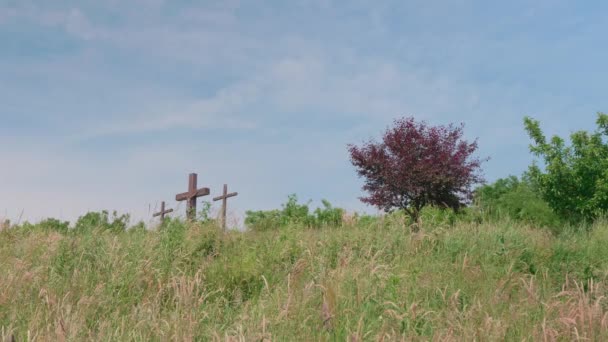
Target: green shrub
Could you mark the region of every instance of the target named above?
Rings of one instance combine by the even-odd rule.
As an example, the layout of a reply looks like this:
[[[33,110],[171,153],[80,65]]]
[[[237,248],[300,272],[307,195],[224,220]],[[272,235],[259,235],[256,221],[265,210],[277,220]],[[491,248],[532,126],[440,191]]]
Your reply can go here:
[[[207,201],[203,201],[201,209],[198,211],[196,219],[198,222],[205,223],[209,223],[216,222],[214,221],[216,220],[211,217],[211,211],[212,203]]]
[[[69,229],[69,221],[62,221],[52,218],[48,218],[36,224],[29,223],[27,221],[15,227],[17,229],[24,231],[40,231],[49,232],[53,231],[61,233],[67,233]]]
[[[514,176],[511,176],[506,178],[498,180],[492,184],[485,185],[477,189],[475,196],[476,202],[484,218],[492,220],[509,219],[542,226],[547,227],[555,227],[560,226],[560,219],[540,196],[535,190],[533,182],[525,175],[521,180]]]
[[[296,224],[309,225],[315,219],[309,215],[309,209],[308,204],[299,204],[296,194],[289,195],[286,203],[282,205],[281,220],[281,225]]]
[[[319,227],[322,226],[338,226],[342,224],[342,220],[344,212],[344,210],[340,208],[334,208],[328,200],[322,200],[323,208],[317,208],[314,213],[314,218],[315,226]]]
[[[62,233],[67,233],[70,225],[69,221],[62,221],[52,218],[48,218],[48,219],[41,221],[37,226],[46,231],[54,231]]]
[[[425,207],[420,214],[420,218],[422,222],[425,226],[435,226],[440,227],[453,225],[455,221],[455,213],[452,211],[443,210],[442,208],[434,207]]]
[[[335,226],[342,224],[342,218],[344,210],[340,208],[334,208],[328,200],[322,200],[323,208],[317,208],[311,215],[309,207],[309,203],[304,204],[298,203],[297,195],[293,194],[288,196],[287,202],[283,204],[281,210],[253,211],[246,211],[245,223],[249,229],[257,231],[263,231],[281,228],[291,225],[299,225],[309,227]]]
[[[253,230],[258,231],[265,231],[269,230],[276,229],[282,226],[281,219],[282,212],[279,210],[270,210],[268,211],[247,211],[245,221],[246,226]]]
[[[100,212],[89,212],[83,216],[79,217],[75,225],[74,230],[76,232],[80,232],[89,231],[97,228],[104,229],[116,232],[124,231],[127,229],[130,216],[128,214],[118,215],[115,210],[110,218],[108,211],[104,211]]]

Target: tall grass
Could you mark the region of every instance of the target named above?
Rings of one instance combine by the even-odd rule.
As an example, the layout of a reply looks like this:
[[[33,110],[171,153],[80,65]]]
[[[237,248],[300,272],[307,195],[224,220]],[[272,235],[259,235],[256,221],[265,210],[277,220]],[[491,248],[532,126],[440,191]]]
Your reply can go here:
[[[341,226],[310,229],[294,224],[275,231],[221,233],[214,225],[187,225],[176,220],[156,231],[137,229],[120,232],[107,229],[83,229],[77,232],[58,232],[47,229],[10,229],[0,231],[0,337],[34,341],[201,340],[326,340],[347,341],[394,340],[608,340],[608,305],[606,301],[608,265],[608,223],[598,223],[592,230],[552,235],[544,230],[509,222],[491,224],[461,223],[423,227],[423,233],[412,235],[399,220],[389,218],[385,220],[351,221]]]

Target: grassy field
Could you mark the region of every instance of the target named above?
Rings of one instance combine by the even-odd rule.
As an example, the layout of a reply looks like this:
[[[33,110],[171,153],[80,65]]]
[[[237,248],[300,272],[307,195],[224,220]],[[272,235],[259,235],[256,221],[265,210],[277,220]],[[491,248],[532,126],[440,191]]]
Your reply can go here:
[[[590,232],[565,233],[555,236],[545,230],[509,222],[426,226],[420,234],[412,234],[397,220],[385,219],[369,223],[352,223],[337,227],[310,229],[294,226],[277,231],[221,233],[212,225],[188,225],[175,221],[156,231],[137,229],[122,232],[94,229],[77,233],[61,233],[39,229],[11,229],[0,232],[0,333],[4,339],[14,335],[17,341],[66,341],[77,340],[102,341],[211,340],[250,341],[275,340],[330,341],[447,340],[608,340],[607,276],[608,272],[608,224],[598,222]]]

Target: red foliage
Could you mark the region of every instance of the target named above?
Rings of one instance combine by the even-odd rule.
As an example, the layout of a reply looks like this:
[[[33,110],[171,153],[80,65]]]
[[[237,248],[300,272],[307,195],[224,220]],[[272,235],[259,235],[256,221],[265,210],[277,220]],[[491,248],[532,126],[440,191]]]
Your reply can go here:
[[[388,212],[394,208],[404,209],[417,222],[421,208],[427,205],[436,205],[456,210],[470,201],[472,197],[472,185],[483,182],[480,172],[482,160],[472,157],[478,146],[476,141],[470,143],[462,139],[464,125],[429,126],[424,122],[416,122],[412,117],[394,120],[394,125],[386,130],[380,143],[370,141],[360,146],[348,145],[352,163],[360,176],[365,178],[364,189],[370,196],[360,198],[363,202],[373,205]]]

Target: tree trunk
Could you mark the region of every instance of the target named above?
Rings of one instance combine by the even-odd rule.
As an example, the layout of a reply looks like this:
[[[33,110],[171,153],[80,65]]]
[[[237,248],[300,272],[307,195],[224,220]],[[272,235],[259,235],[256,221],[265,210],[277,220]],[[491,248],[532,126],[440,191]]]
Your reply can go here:
[[[411,224],[410,228],[412,233],[417,233],[419,232],[421,228],[422,222],[420,215],[420,211],[415,209],[411,211]]]

